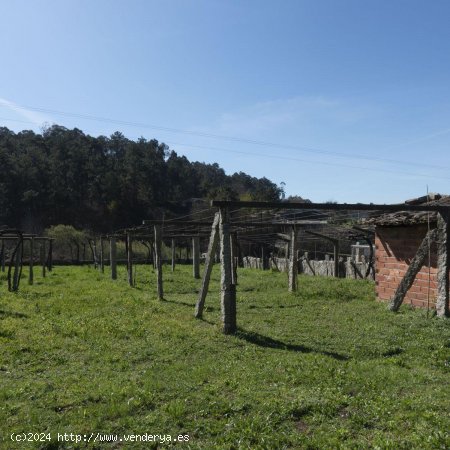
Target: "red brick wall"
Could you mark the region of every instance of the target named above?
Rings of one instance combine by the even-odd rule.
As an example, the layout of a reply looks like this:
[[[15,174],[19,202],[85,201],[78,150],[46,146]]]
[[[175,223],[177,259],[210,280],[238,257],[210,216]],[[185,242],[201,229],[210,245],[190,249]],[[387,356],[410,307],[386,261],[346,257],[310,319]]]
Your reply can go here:
[[[412,226],[390,227],[377,227],[375,240],[376,270],[376,290],[378,298],[389,301],[393,296],[412,259],[415,255],[419,246],[426,234],[427,230],[427,225],[416,225]],[[430,290],[428,279],[428,258],[418,274],[413,284],[405,297],[404,303],[420,307],[427,307],[427,295],[429,289],[430,307],[434,307],[437,293],[436,270],[436,247],[433,243],[431,247],[431,262],[430,269],[431,275]]]

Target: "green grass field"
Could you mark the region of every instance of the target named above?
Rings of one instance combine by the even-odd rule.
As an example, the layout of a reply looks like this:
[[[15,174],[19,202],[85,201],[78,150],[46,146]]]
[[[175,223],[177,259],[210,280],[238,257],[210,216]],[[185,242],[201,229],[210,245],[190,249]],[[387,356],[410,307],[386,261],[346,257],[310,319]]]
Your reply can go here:
[[[375,301],[373,284],[363,281],[300,277],[298,293],[288,294],[286,273],[240,269],[238,292],[238,334],[232,337],[220,334],[219,273],[215,267],[203,321],[192,318],[200,280],[193,280],[190,267],[178,266],[174,275],[165,267],[165,302],[156,301],[155,275],[149,267],[137,266],[137,288],[127,287],[123,266],[117,282],[89,267],[56,267],[44,280],[37,274],[34,286],[28,286],[24,277],[19,294],[7,293],[4,274],[0,274],[0,433],[2,449],[43,448],[106,448],[257,449],[334,449],[338,448],[419,449],[450,449],[450,321],[427,316],[425,311],[403,307],[398,315],[387,311],[385,304]],[[57,433],[151,434],[189,435],[189,442],[173,444],[56,442]],[[52,441],[13,443],[11,433],[51,433]]]

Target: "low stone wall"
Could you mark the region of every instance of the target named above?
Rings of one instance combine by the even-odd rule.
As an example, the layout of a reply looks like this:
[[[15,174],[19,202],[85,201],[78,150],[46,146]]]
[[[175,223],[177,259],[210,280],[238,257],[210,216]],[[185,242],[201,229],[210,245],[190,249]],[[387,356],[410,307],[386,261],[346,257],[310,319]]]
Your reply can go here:
[[[332,259],[320,260],[309,260],[303,257],[298,260],[298,272],[307,275],[327,276],[334,277],[334,262]],[[369,267],[369,263],[365,261],[357,262],[352,261],[351,258],[347,258],[345,262],[342,258],[339,263],[339,277],[344,278],[364,278]],[[286,258],[269,258],[269,265],[270,269],[286,272],[288,267]],[[262,259],[260,258],[248,256],[243,258],[244,268],[263,269]],[[374,278],[373,273],[370,273],[369,278]]]

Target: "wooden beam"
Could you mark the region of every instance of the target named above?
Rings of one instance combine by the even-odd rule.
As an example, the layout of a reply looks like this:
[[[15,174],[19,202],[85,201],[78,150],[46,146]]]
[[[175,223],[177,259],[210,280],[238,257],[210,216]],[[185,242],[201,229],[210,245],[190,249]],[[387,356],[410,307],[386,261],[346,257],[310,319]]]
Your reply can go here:
[[[313,209],[320,210],[339,210],[370,211],[439,211],[445,212],[450,210],[450,206],[428,205],[394,204],[358,204],[320,203],[298,203],[276,202],[240,201],[224,201],[212,200],[210,206],[217,207],[227,207],[235,209],[240,208],[271,209],[290,209],[309,210]]]
[[[290,221],[286,220],[284,221],[273,222],[271,221],[254,222],[246,221],[240,221],[230,222],[230,225],[234,227],[245,227],[264,228],[273,226],[278,227],[282,227],[289,226],[293,224],[298,225],[304,225],[325,224],[329,223],[325,220],[292,220]],[[184,221],[180,220],[174,221],[148,220],[143,220],[144,225],[164,225],[165,229],[171,226],[182,226],[211,227],[213,222],[205,221]],[[135,230],[133,231],[137,232],[140,230]]]

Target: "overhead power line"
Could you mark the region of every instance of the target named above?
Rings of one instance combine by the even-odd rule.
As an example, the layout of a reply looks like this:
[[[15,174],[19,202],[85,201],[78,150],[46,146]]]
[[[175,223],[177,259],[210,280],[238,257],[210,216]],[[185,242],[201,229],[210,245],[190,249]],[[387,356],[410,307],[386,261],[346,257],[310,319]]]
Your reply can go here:
[[[318,154],[328,155],[343,158],[348,158],[359,159],[369,161],[385,162],[389,163],[413,166],[426,167],[437,169],[450,169],[439,165],[402,160],[346,153],[320,149],[304,146],[274,143],[266,141],[250,139],[232,136],[197,131],[187,130],[157,125],[117,119],[113,119],[99,116],[62,111],[39,107],[29,106],[15,105],[15,108],[19,109],[58,115],[113,124],[142,128],[147,128],[172,133],[211,138],[217,140],[250,144],[255,145],[280,149],[286,149]]]

